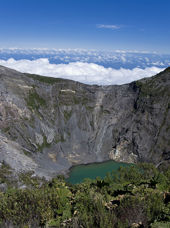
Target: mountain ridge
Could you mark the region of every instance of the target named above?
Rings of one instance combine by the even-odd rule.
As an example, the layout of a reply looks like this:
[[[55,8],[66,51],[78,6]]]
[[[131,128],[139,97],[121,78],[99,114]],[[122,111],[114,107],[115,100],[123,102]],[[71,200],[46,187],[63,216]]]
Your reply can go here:
[[[0,90],[1,94],[0,107],[0,162],[4,161],[12,167],[16,172],[25,171],[34,171],[37,175],[49,178],[57,174],[65,174],[72,165],[105,161],[111,159],[118,161],[129,162],[152,162],[157,165],[164,164],[169,164],[170,154],[170,146],[169,142],[170,128],[170,68],[150,78],[146,78],[124,85],[112,85],[106,86],[88,85],[70,80],[40,76],[17,72],[8,68],[0,66]]]

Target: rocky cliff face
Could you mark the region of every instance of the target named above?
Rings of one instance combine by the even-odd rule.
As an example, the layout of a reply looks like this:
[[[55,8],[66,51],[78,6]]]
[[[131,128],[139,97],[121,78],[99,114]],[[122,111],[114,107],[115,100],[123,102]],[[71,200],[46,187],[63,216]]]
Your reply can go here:
[[[0,69],[0,162],[4,161],[17,171],[25,170],[26,171],[32,170],[40,176],[51,177],[54,175],[65,173],[72,165],[93,162],[98,162],[110,159],[127,162],[137,162],[141,161],[152,162],[158,165],[161,163],[168,163],[170,160],[170,68],[151,78],[143,79],[139,81],[124,85],[118,86],[91,86],[68,80],[50,78],[34,75],[24,74],[1,66]]]

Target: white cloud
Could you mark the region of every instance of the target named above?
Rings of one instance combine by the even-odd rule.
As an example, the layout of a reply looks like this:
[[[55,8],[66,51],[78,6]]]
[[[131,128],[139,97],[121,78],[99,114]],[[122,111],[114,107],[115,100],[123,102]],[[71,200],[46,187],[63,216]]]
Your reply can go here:
[[[121,53],[119,54],[123,53],[126,54],[124,53],[137,54],[157,54],[157,52],[153,51],[154,52],[148,51],[142,50],[144,51],[136,50],[116,50],[113,52],[117,53]]]
[[[120,26],[114,25],[98,24],[97,27],[98,28],[103,28],[115,30],[116,29],[120,29]]]
[[[114,84],[121,84],[128,83],[140,79],[144,77],[148,77],[157,74],[165,68],[151,67],[143,69],[139,68],[135,68],[131,70],[122,68],[118,69],[110,68],[106,68],[100,65],[92,63],[77,62],[73,62],[66,64],[51,64],[47,58],[42,58],[34,60],[15,60],[11,58],[7,60],[0,60],[0,65],[1,65],[17,70],[21,72],[37,74],[59,78],[71,79],[77,81],[84,83],[91,84],[107,85]]]

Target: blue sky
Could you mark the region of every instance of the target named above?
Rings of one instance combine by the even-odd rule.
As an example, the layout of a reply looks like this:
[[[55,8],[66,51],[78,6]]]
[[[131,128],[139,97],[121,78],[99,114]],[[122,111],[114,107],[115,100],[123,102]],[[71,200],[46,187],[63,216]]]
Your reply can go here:
[[[159,53],[170,53],[170,0],[82,0],[0,0],[0,48],[14,47],[25,48],[45,48],[81,48],[103,50],[138,50],[155,51]]]

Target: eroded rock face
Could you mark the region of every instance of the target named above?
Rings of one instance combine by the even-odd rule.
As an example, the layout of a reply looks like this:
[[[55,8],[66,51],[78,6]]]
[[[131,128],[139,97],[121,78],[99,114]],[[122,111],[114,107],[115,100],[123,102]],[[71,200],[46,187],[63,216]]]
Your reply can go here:
[[[64,174],[72,165],[85,163],[96,162],[112,159],[117,161],[130,162],[136,162],[141,161],[152,162],[158,165],[161,163],[168,163],[170,158],[170,70],[169,68],[155,77],[145,79],[125,85],[117,86],[91,86],[68,80],[48,78],[34,75],[22,74],[18,72],[4,67],[0,67],[0,161],[4,160],[6,162],[17,171],[26,170],[33,170],[36,174],[49,178],[57,174]]]

